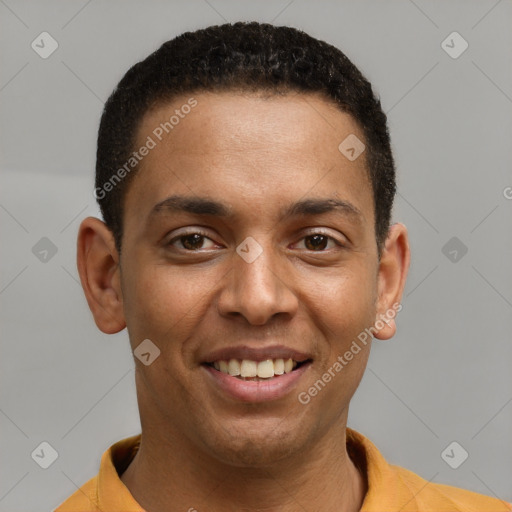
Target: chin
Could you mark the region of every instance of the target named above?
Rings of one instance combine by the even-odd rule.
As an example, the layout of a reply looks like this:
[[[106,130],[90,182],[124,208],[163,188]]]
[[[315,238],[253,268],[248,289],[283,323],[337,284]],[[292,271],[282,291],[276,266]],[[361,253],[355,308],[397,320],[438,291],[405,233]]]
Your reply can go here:
[[[218,428],[215,437],[210,430],[208,438],[205,442],[212,456],[224,463],[232,466],[250,468],[271,466],[277,463],[293,457],[303,451],[303,447],[307,442],[307,436],[299,433],[299,426],[295,430],[283,428],[282,419],[274,418],[274,422],[265,422],[261,424],[255,421],[244,429],[245,420],[235,427]]]

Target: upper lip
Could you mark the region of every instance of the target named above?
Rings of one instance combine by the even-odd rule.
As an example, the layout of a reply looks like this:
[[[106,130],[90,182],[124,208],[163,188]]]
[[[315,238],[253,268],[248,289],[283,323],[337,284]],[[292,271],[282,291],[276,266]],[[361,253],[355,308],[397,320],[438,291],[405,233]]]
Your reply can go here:
[[[283,345],[275,345],[259,347],[251,347],[247,345],[239,345],[218,349],[208,353],[203,359],[203,363],[210,363],[222,360],[228,361],[231,359],[244,360],[250,360],[260,362],[269,359],[291,359],[298,362],[302,362],[312,358],[311,355]]]

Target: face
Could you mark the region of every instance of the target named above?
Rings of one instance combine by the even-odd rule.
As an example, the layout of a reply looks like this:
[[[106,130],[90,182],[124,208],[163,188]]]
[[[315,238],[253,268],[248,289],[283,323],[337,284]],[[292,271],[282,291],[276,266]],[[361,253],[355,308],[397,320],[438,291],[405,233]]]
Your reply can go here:
[[[151,138],[156,144],[143,159],[125,197],[122,251],[119,270],[121,313],[127,326],[133,351],[148,338],[161,352],[149,366],[136,359],[136,383],[143,430],[179,439],[221,461],[242,466],[273,462],[311,449],[333,429],[345,424],[349,402],[361,379],[369,353],[369,342],[340,370],[333,370],[361,332],[373,325],[393,294],[384,289],[390,282],[380,276],[371,185],[367,177],[365,153],[352,162],[338,150],[339,143],[352,133],[363,141],[364,137],[355,121],[318,95],[292,94],[265,98],[255,94],[203,93],[193,95],[197,103],[168,133],[158,128],[190,99],[185,96],[148,112],[140,126],[137,148]],[[317,393],[307,392],[316,385]]]

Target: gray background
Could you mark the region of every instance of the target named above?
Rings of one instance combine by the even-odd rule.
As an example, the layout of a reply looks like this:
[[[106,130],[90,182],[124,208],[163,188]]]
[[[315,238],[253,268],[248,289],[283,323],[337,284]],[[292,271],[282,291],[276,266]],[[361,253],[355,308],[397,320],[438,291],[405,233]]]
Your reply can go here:
[[[459,486],[512,501],[512,378],[511,374],[512,288],[511,194],[512,126],[512,1],[277,1],[255,2],[223,0],[164,1],[28,1],[0,0],[0,75],[2,182],[0,197],[1,259],[0,291],[2,334],[0,425],[1,430],[0,512],[50,511],[97,472],[102,451],[117,440],[139,432],[132,358],[125,332],[110,337],[96,330],[79,284],[75,262],[75,240],[80,218],[99,214],[92,197],[96,134],[103,103],[125,70],[180,32],[226,21],[257,20],[298,27],[341,48],[373,82],[388,115],[400,179],[394,219],[409,226],[413,259],[395,339],[375,344],[367,372],[352,404],[349,425],[367,435],[391,462],[406,467],[429,480]],[[56,52],[44,60],[32,50],[30,43],[45,30],[60,43]],[[30,454],[44,440],[58,451],[59,458],[45,471],[35,463]],[[458,470],[447,466],[440,453],[455,440],[470,454]],[[455,30],[470,44],[468,50],[455,60],[444,51],[440,43]],[[42,237],[48,237],[59,251],[42,262],[31,250]],[[455,235],[469,252],[454,262],[444,246]]]

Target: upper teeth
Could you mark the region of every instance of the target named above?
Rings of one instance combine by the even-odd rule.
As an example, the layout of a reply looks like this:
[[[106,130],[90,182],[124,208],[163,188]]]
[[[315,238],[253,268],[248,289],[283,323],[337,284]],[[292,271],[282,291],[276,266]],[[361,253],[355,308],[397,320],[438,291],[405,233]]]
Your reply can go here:
[[[245,359],[240,361],[236,359],[230,359],[229,361],[223,360],[217,361],[213,363],[215,368],[223,373],[233,376],[249,377],[270,378],[279,375],[290,372],[297,366],[297,362],[291,359],[269,359],[259,362]]]

